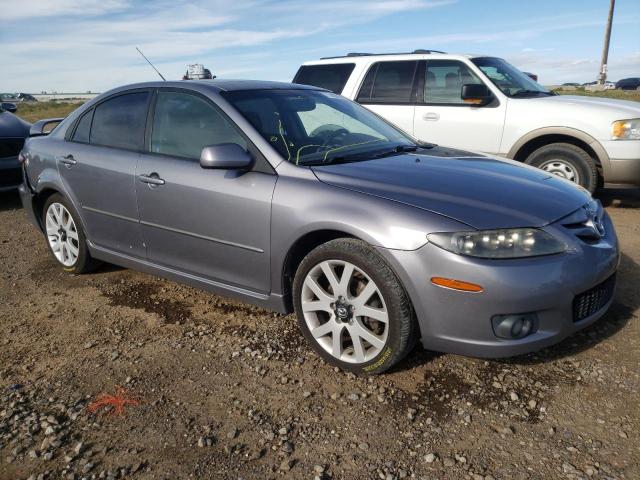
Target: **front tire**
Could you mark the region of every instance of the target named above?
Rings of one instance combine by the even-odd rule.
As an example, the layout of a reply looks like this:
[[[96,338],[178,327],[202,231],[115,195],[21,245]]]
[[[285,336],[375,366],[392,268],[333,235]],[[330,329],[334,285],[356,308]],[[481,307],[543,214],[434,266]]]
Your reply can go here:
[[[100,263],[91,257],[87,247],[86,237],[76,212],[69,202],[60,194],[53,194],[46,201],[43,210],[42,224],[44,227],[48,248],[56,260],[62,267],[65,272],[72,274],[86,273],[95,269]]]
[[[296,273],[293,287],[294,307],[302,333],[317,353],[328,362],[342,369],[358,374],[378,374],[390,368],[404,358],[414,345],[416,329],[413,311],[409,298],[397,277],[381,256],[369,245],[359,240],[343,238],[330,241],[316,248],[303,259]]]
[[[575,145],[566,143],[553,143],[539,148],[530,154],[524,162],[571,181],[580,185],[592,193],[596,191],[599,181],[597,166],[593,158],[585,151],[581,148]]]

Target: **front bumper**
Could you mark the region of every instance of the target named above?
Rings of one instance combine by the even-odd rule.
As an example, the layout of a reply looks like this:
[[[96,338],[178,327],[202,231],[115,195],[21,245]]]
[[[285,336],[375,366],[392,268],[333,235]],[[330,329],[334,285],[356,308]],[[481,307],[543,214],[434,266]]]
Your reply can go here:
[[[640,140],[618,140],[614,141],[605,141],[601,142],[609,157],[609,165],[610,167],[606,173],[604,180],[608,183],[612,183],[640,185]]]
[[[415,251],[379,250],[394,267],[410,296],[419,322],[424,347],[431,350],[471,356],[493,358],[513,356],[534,351],[558,342],[594,322],[604,314],[612,303],[613,295],[602,308],[582,320],[574,322],[573,301],[576,296],[603,282],[614,274],[619,262],[618,242],[611,220],[605,215],[606,236],[596,245],[588,245],[570,234],[561,231],[562,227],[546,227],[550,232],[566,240],[571,247],[566,253],[529,259],[495,260],[480,259],[453,254],[430,243]],[[525,313],[536,312],[538,319],[537,331],[521,339],[511,340],[498,338],[492,329],[491,318],[496,315]],[[430,279],[435,276],[457,279],[481,285],[485,290],[481,293],[472,293],[442,288],[431,284]]]

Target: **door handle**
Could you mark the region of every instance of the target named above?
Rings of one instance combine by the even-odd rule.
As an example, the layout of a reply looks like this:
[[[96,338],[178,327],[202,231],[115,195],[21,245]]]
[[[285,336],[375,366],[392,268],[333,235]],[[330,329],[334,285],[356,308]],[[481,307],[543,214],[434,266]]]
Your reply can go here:
[[[69,167],[73,166],[77,164],[77,162],[71,154],[70,154],[62,156],[58,156],[57,158],[60,162],[61,163],[68,167]]]
[[[424,114],[423,115],[423,119],[427,121],[435,121],[439,120],[440,116],[438,113],[434,112],[428,112]]]
[[[158,186],[163,185],[165,184],[165,180],[161,178],[160,178],[158,174],[154,172],[155,173],[147,174],[142,174],[138,176],[139,180],[143,183],[149,184],[151,186]]]

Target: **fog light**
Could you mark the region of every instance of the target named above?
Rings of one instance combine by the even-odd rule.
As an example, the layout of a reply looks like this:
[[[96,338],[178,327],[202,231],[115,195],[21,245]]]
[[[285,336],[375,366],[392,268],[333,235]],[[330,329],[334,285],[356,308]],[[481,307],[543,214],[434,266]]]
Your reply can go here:
[[[491,318],[494,333],[498,337],[508,339],[519,339],[523,338],[537,330],[538,319],[536,313],[526,313],[522,314],[517,314],[497,315]]]

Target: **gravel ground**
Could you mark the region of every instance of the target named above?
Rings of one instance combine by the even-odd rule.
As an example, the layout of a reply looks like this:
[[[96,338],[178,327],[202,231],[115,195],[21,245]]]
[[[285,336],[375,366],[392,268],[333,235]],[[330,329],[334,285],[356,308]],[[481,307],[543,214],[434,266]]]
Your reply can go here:
[[[165,479],[188,478],[239,479],[437,479],[640,478],[640,403],[638,399],[640,350],[640,190],[610,190],[603,199],[617,227],[623,253],[615,304],[600,322],[560,344],[535,354],[502,361],[488,361],[416,350],[395,371],[378,377],[360,378],[334,370],[311,352],[298,332],[293,317],[271,313],[158,278],[115,267],[105,267],[87,276],[65,276],[55,265],[37,231],[28,224],[15,194],[0,194],[0,480],[106,478]],[[92,413],[86,407],[102,393],[114,394],[120,386],[134,400],[121,415],[102,410]]]

